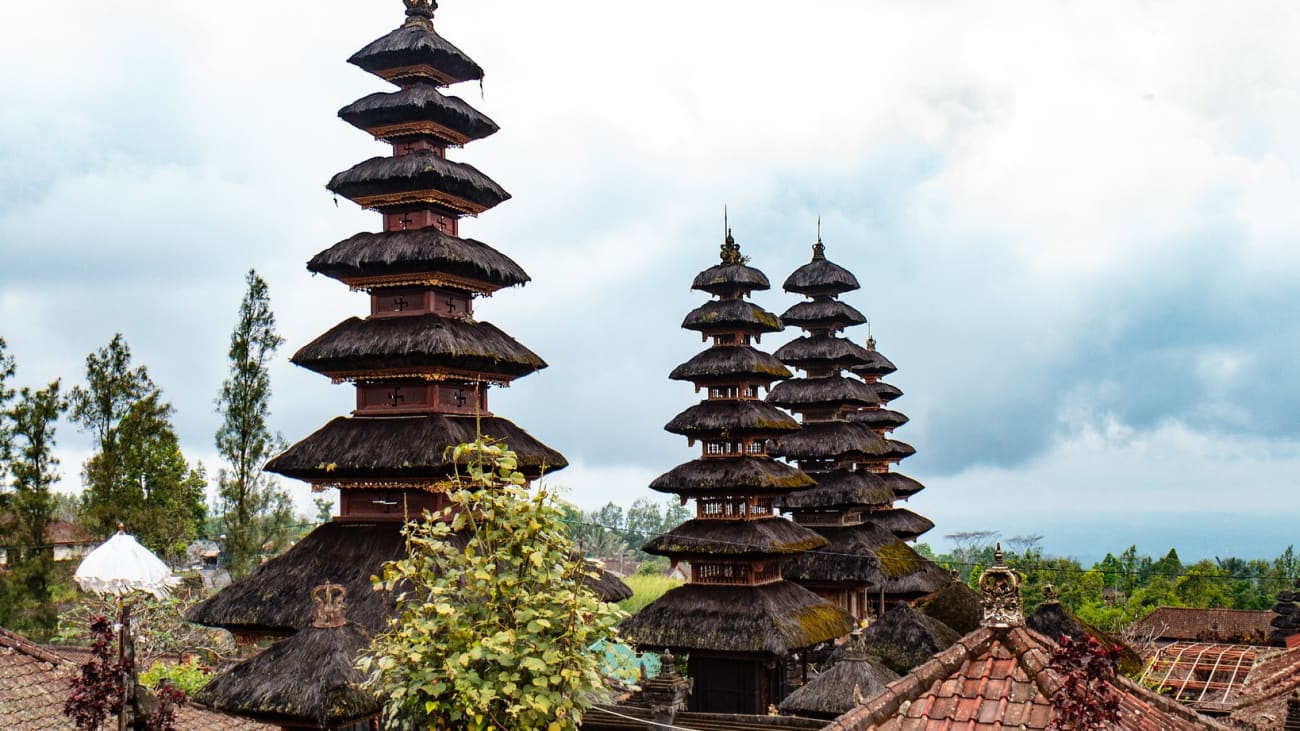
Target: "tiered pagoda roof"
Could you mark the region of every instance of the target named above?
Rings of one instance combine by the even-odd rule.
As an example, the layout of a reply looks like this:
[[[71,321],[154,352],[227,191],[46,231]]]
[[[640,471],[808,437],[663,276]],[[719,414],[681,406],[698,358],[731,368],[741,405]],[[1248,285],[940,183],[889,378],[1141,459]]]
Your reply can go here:
[[[827,259],[819,233],[811,261],[795,270],[784,283],[784,290],[809,298],[791,307],[780,317],[785,324],[800,327],[806,334],[777,349],[774,356],[785,365],[805,371],[805,377],[782,382],[771,390],[767,402],[801,415],[803,429],[777,438],[770,452],[793,461],[817,481],[817,488],[783,498],[780,507],[830,540],[827,546],[786,561],[786,574],[862,618],[877,597],[891,602],[917,598],[944,587],[949,575],[904,544],[934,527],[928,519],[893,505],[923,488],[916,480],[889,471],[889,466],[915,453],[915,448],[887,436],[908,418],[883,406],[902,392],[878,379],[894,370],[893,364],[874,350],[874,340],[865,349],[842,336],[844,329],[866,323],[866,317],[838,297],[861,286],[851,272]]]
[[[670,649],[690,654],[690,675],[695,681],[691,710],[721,713],[759,713],[785,696],[784,674],[776,670],[792,653],[845,635],[852,627],[852,617],[798,585],[782,580],[781,560],[827,543],[814,532],[776,515],[778,497],[809,487],[813,481],[797,468],[774,460],[766,453],[770,440],[799,431],[798,422],[760,398],[760,391],[791,374],[782,364],[751,345],[763,334],[780,330],[779,319],[746,299],[751,292],[771,286],[763,272],[748,266],[729,230],[722,248],[722,262],[697,275],[692,286],[717,298],[689,313],[682,327],[700,332],[712,347],[671,372],[672,379],[690,381],[708,397],[670,420],[665,429],[703,443],[701,458],[677,467],[653,481],[650,488],[696,500],[696,518],[650,541],[643,550],[691,564],[690,582],[667,593],[624,622],[622,632],[645,649]]]

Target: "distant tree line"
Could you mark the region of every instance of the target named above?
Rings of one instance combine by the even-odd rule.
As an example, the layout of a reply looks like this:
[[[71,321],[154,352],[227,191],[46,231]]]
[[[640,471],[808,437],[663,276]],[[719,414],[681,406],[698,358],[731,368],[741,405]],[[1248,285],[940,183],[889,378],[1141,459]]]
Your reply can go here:
[[[627,509],[610,501],[597,510],[585,511],[571,507],[565,517],[565,522],[579,551],[590,558],[627,558],[640,561],[651,559],[650,555],[641,551],[641,547],[657,535],[665,533],[692,517],[692,512],[672,498],[657,502],[649,497],[640,497]]]
[[[42,388],[16,387],[17,362],[0,337],[0,546],[8,564],[0,572],[0,625],[45,638],[54,630],[58,605],[76,595],[69,578],[74,567],[56,567],[48,529],[58,518],[78,524],[97,539],[105,539],[121,525],[151,551],[176,564],[196,538],[222,538],[233,576],[249,572],[263,552],[281,550],[294,525],[289,496],[260,468],[284,443],[268,427],[270,387],[267,366],[283,340],[276,334],[266,283],[251,270],[229,349],[230,371],[217,396],[216,407],[223,420],[214,441],[224,463],[217,476],[217,500],[208,506],[208,476],[203,465],[185,458],[173,421],[175,410],[143,365],[134,364],[130,348],[121,333],[87,356],[84,382],[66,390],[59,378]],[[82,465],[79,494],[54,493],[53,486],[61,477],[54,453],[57,426],[64,417],[92,438],[93,453]]]

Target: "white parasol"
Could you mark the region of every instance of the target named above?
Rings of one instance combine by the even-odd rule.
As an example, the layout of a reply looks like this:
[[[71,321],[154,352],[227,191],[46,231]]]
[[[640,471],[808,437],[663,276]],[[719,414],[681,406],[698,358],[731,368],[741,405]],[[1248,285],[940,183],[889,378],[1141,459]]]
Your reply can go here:
[[[164,597],[170,589],[181,582],[161,560],[120,529],[117,534],[88,554],[77,569],[73,578],[83,590],[104,594],[110,594],[122,598],[134,591],[147,592],[158,598]]]

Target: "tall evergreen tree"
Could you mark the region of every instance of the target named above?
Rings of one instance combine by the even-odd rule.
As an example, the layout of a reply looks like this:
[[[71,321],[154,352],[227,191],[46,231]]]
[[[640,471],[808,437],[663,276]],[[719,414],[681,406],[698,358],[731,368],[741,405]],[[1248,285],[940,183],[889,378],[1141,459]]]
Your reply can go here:
[[[12,452],[12,433],[7,412],[8,404],[12,399],[15,393],[9,383],[16,373],[16,367],[14,358],[8,354],[6,341],[0,336],[0,488],[4,487]],[[1,510],[4,504],[0,503]]]
[[[50,586],[53,569],[53,550],[47,543],[47,530],[53,519],[56,503],[51,487],[59,476],[56,470],[59,463],[53,453],[57,419],[68,407],[60,391],[60,384],[57,379],[44,389],[33,391],[25,386],[8,415],[13,435],[12,490],[8,503],[11,516],[8,532],[9,562],[13,569],[12,591],[22,595],[17,601],[2,602],[20,613],[19,624],[44,635],[53,630],[57,616],[51,600]]]
[[[217,398],[217,410],[224,418],[216,436],[216,445],[227,466],[219,472],[220,509],[226,537],[224,549],[228,557],[232,576],[243,576],[254,566],[263,544],[284,539],[292,519],[288,497],[273,478],[263,472],[263,465],[277,451],[283,448],[283,439],[271,432],[267,424],[271,391],[268,367],[283,339],[277,334],[267,284],[251,269],[246,276],[247,289],[239,310],[239,319],[232,333],[229,352],[230,370]]]

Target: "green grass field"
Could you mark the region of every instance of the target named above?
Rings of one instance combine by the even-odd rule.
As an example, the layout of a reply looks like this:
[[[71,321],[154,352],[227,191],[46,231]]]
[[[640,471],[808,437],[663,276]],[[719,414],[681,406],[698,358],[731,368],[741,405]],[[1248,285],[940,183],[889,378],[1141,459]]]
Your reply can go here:
[[[654,575],[635,575],[622,579],[634,592],[633,596],[619,603],[619,607],[630,614],[634,613],[656,599],[669,590],[684,583],[664,576]]]

